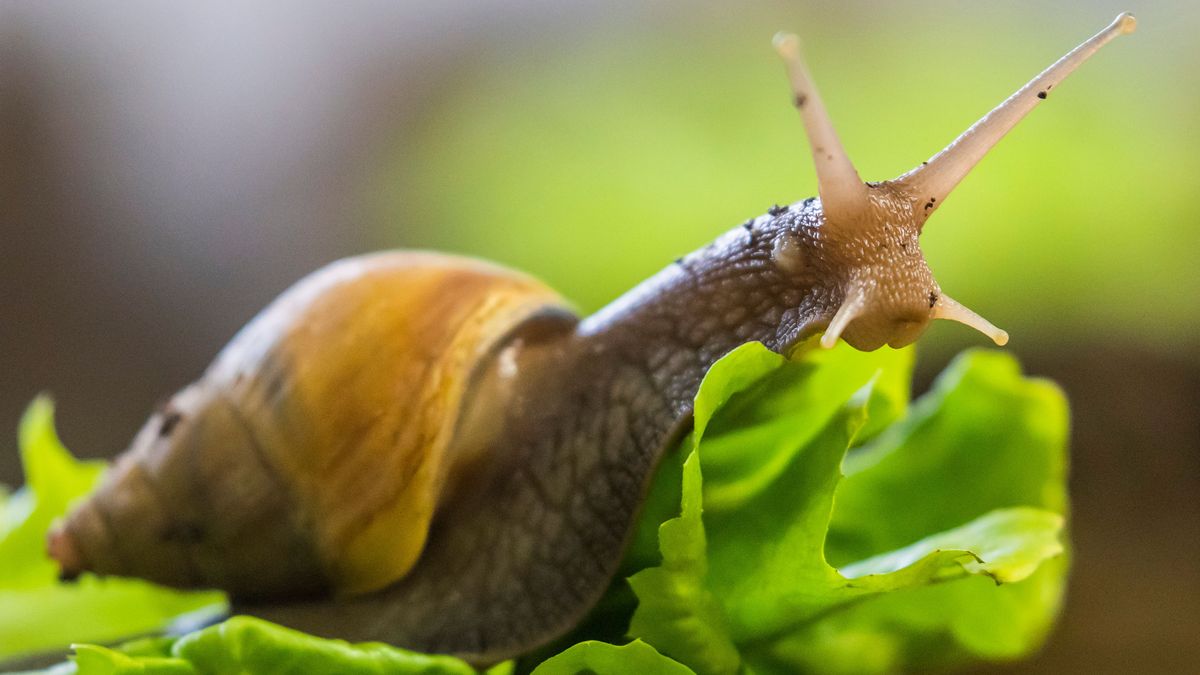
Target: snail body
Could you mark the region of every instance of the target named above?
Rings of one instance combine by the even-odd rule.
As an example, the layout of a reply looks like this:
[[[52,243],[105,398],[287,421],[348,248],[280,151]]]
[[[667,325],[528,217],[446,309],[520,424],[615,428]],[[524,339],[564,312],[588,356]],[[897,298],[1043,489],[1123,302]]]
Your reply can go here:
[[[705,372],[719,357],[753,339],[782,354],[820,332],[823,347],[842,339],[858,349],[908,345],[937,317],[963,322],[1004,344],[1008,335],[942,293],[924,260],[918,240],[926,220],[978,160],[1056,84],[1106,41],[1133,28],[1133,17],[1124,15],[1022,88],[928,162],[895,180],[864,184],[843,150],[791,36],[777,37],[817,165],[819,197],[772,209],[658,273],[595,314],[581,319],[557,293],[525,275],[479,261],[434,253],[392,252],[341,260],[297,283],[240,332],[204,374],[151,417],[99,489],[50,534],[49,549],[67,577],[84,572],[139,576],[177,587],[217,587],[228,591],[237,609],[317,634],[353,640],[375,640],[487,663],[530,650],[566,632],[595,604],[616,571],[655,467],[690,423],[694,395]]]

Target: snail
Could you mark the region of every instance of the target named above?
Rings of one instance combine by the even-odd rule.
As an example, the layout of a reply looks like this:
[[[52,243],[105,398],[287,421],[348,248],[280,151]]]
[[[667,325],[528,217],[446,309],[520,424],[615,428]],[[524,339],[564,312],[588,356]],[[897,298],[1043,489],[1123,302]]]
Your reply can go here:
[[[1073,70],[1116,35],[1134,31],[1135,19],[1124,13],[1013,94],[935,156],[894,180],[864,183],[842,147],[791,34],[776,37],[816,166],[819,197],[772,209],[674,263],[591,316],[580,318],[560,295],[529,276],[485,262],[430,252],[385,252],[338,261],[295,284],[238,333],[198,381],[182,390],[151,416],[97,490],[51,531],[47,548],[67,579],[85,572],[143,577],[169,586],[225,589],[236,609],[322,636],[372,640],[489,663],[529,651],[567,632],[596,603],[616,572],[659,458],[687,431],[700,379],[715,361],[742,343],[757,340],[781,354],[818,335],[823,348],[842,340],[861,350],[910,345],[935,318],[962,322],[1004,345],[1008,334],[941,292],[918,246],[924,223],[987,151]]]

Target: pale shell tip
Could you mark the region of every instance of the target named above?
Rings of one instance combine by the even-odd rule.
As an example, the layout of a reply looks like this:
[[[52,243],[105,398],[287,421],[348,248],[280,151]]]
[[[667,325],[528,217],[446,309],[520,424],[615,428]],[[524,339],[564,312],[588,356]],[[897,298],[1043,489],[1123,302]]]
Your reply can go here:
[[[48,556],[57,562],[59,567],[59,580],[64,581],[71,581],[78,577],[83,569],[83,559],[73,539],[63,526],[55,526],[48,532],[46,542]]]

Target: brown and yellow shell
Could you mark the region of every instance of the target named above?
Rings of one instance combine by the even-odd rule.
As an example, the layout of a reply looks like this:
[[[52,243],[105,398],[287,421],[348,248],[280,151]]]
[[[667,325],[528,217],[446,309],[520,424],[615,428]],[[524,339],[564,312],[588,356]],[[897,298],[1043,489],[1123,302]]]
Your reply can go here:
[[[472,378],[516,326],[540,313],[567,309],[558,294],[527,276],[475,260],[431,253],[391,252],[338,261],[297,283],[242,330],[200,380],[173,397],[143,428],[98,492],[70,515],[49,541],[68,576],[75,569],[141,576],[179,587],[217,586],[239,597],[365,593],[403,578],[420,554],[456,455],[454,440]]]

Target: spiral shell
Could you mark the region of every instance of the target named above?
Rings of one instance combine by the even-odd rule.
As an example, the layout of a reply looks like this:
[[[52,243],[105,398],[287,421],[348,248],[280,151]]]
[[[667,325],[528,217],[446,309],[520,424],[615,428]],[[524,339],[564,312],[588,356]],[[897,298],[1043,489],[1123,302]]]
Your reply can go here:
[[[68,576],[86,569],[103,574],[133,575],[180,587],[220,587],[242,598],[286,595],[357,594],[379,589],[403,577],[420,555],[441,495],[456,462],[455,436],[472,378],[516,327],[543,311],[568,311],[557,293],[529,277],[480,261],[430,253],[390,252],[339,261],[311,275],[288,290],[237,335],[199,381],[177,394],[147,423],[96,494],[75,510],[51,538],[50,548]]]

